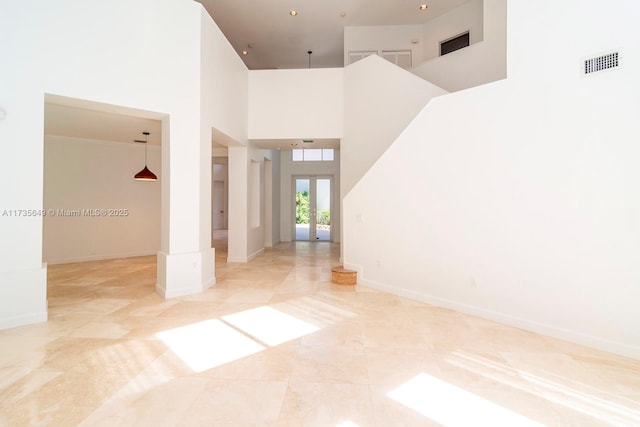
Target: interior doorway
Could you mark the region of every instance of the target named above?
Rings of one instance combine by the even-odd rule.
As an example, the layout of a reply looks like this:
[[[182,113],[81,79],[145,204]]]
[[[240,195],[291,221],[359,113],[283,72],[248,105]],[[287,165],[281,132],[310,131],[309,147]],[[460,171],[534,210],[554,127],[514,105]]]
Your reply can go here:
[[[42,218],[42,260],[50,265],[154,255],[161,251],[162,231],[161,213],[162,207],[162,145],[169,142],[163,128],[168,126],[169,118],[163,114],[46,93],[43,107],[44,115],[43,144],[43,184],[42,205],[48,214]],[[133,177],[144,167],[157,175],[157,180],[137,180]],[[144,140],[142,145],[135,140]]]
[[[302,177],[294,177],[295,217],[294,229],[295,241],[331,241],[332,236],[331,223],[332,187],[332,178],[321,176],[306,176]]]
[[[212,235],[212,247],[219,250],[226,249],[228,245],[228,158],[224,157],[213,157],[212,172],[212,195],[211,199],[212,225],[211,229]]]
[[[224,204],[225,196],[225,182],[221,180],[214,180],[213,193],[213,230],[217,230],[226,229],[224,221],[225,217],[225,208]]]

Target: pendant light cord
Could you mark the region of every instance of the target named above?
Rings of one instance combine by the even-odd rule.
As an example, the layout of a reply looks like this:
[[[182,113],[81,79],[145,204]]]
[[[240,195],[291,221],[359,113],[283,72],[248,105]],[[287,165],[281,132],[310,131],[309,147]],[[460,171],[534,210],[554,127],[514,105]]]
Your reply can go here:
[[[148,138],[149,132],[144,132],[145,136],[145,167],[147,167],[147,150]]]

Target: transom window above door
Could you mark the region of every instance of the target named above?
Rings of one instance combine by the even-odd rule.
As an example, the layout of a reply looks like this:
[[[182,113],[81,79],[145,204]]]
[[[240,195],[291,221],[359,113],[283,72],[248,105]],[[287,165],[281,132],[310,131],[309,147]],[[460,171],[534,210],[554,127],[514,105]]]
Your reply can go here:
[[[334,161],[334,149],[292,149],[292,161]]]

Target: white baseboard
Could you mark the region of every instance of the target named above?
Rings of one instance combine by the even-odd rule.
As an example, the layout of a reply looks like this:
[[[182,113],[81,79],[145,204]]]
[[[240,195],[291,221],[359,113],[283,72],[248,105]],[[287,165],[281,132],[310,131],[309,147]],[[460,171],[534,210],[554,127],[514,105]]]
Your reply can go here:
[[[114,259],[156,255],[159,251],[139,251],[137,252],[129,252],[112,254],[92,255],[83,256],[66,258],[52,259],[45,260],[49,265],[65,264],[83,262],[96,261]]]
[[[47,264],[43,262],[40,268],[12,271],[6,271],[0,272],[0,329],[6,329],[36,323],[45,322],[47,318]]]
[[[345,264],[345,268],[358,272],[358,284],[392,294],[460,312],[548,336],[571,342],[604,351],[640,360],[640,347],[631,346],[623,343],[611,341],[604,338],[562,328],[552,325],[539,322],[535,320],[523,318],[452,300],[442,298],[425,293],[413,291],[366,279],[362,273],[362,266]]]
[[[47,311],[43,311],[45,312],[32,313],[6,318],[0,318],[0,330],[38,323],[45,322],[47,321],[48,317]]]
[[[197,294],[201,293],[204,289],[197,287],[190,287],[172,288],[169,292],[161,283],[157,283],[155,288],[157,293],[165,299],[169,299],[184,296]]]
[[[265,250],[266,249],[262,248],[257,251],[250,255],[249,254],[248,261],[250,261],[254,259],[258,256],[265,252]]]
[[[249,262],[254,259],[261,254],[266,250],[262,248],[247,257],[229,257],[227,258],[227,262],[232,263],[245,263]]]
[[[217,282],[215,277],[213,277],[205,283],[203,283],[203,291],[210,288],[216,284]]]

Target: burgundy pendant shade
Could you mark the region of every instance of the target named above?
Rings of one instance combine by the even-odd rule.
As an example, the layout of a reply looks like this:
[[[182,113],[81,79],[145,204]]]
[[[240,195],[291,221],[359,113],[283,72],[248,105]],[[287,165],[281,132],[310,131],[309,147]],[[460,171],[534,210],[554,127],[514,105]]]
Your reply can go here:
[[[147,138],[150,133],[148,132],[143,132],[143,135],[145,135],[145,141],[139,140],[135,140],[135,142],[144,143],[145,145],[145,165],[143,169],[134,176],[134,180],[147,181],[156,181],[157,177],[154,173],[149,170],[147,166]]]
[[[146,165],[145,165],[144,169],[137,173],[134,177],[135,180],[149,181],[153,181],[157,180],[157,176],[152,172],[150,171]]]

